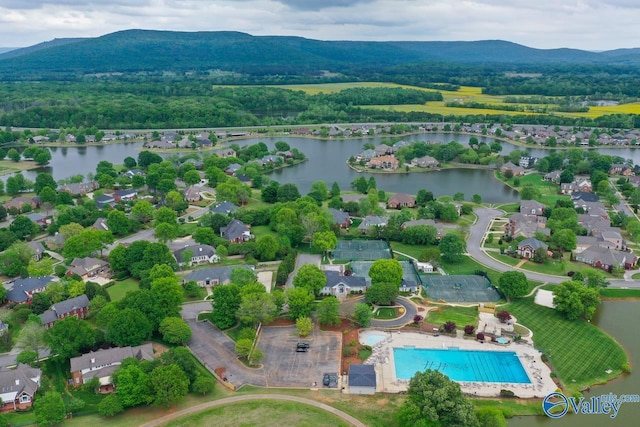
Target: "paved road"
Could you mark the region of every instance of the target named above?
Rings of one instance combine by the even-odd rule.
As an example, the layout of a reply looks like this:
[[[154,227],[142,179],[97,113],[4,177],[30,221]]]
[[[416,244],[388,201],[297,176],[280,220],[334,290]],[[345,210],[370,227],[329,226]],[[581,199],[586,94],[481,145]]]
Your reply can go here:
[[[203,311],[211,311],[211,302],[200,302],[192,304],[186,304],[182,306],[182,316],[192,329],[192,337],[188,345],[194,355],[211,371],[219,367],[226,367],[226,376],[231,384],[238,388],[244,384],[252,384],[258,386],[266,386],[266,382],[264,369],[249,369],[239,362],[235,353],[235,343],[224,333],[207,322],[197,322],[197,314]]]
[[[366,427],[366,425],[350,415],[331,406],[308,399],[293,396],[273,394],[258,394],[252,395],[237,396],[204,403],[176,412],[142,425],[142,427],[155,427],[163,425],[173,420],[214,407],[230,404],[249,401],[260,400],[273,400],[288,401],[300,403],[315,407],[331,413],[354,426],[359,427]]]
[[[481,247],[482,240],[490,224],[493,219],[504,215],[504,211],[490,208],[479,208],[474,210],[478,218],[477,222],[470,227],[470,233],[467,242],[467,251],[470,257],[482,264],[488,267],[501,272],[510,271],[514,271],[513,267],[498,261],[488,255]],[[526,275],[528,279],[541,282],[553,283],[557,284],[567,280],[569,277],[551,275],[539,273],[518,269]],[[640,288],[640,281],[629,280],[622,279],[610,280],[610,287]]]
[[[390,320],[386,320],[372,319],[370,326],[374,327],[389,328],[401,327],[413,321],[414,318],[417,313],[417,309],[415,305],[409,300],[402,297],[398,297],[395,302],[403,306],[405,310],[404,316],[394,319]]]

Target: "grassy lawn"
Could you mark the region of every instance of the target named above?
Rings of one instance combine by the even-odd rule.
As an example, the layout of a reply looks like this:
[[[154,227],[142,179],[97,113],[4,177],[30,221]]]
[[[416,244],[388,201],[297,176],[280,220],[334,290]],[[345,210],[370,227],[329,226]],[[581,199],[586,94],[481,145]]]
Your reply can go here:
[[[635,273],[637,274],[632,275],[632,279],[635,280],[636,280],[640,279],[640,273]]]
[[[424,250],[430,246],[416,245],[408,245],[403,243],[397,242],[390,242],[391,247],[393,251],[398,251],[413,257],[417,259]]]
[[[606,298],[614,299],[615,298],[640,298],[640,289],[612,289],[607,288],[599,290],[601,297]]]
[[[495,252],[487,252],[491,257],[506,264],[513,266],[517,265],[521,260],[502,254]]]
[[[593,269],[588,265],[583,263],[570,261],[570,256],[567,252],[562,260],[557,260],[549,259],[544,264],[540,264],[530,261],[525,262],[520,268],[524,270],[553,275],[562,276],[567,276],[568,271],[583,271]],[[611,278],[616,277],[605,272],[606,276]]]
[[[488,407],[495,407],[500,409],[506,417],[510,418],[515,415],[544,415],[540,402],[536,401],[520,399],[502,399],[498,400],[490,399],[477,398],[475,399],[470,399],[476,410]]]
[[[556,373],[566,389],[570,392],[575,392],[593,384],[602,383],[619,375],[622,370],[622,365],[628,362],[627,356],[621,346],[611,337],[593,325],[582,320],[569,321],[552,309],[536,305],[531,298],[524,298],[508,304],[505,308],[511,312],[518,320],[522,324],[532,330],[535,347],[545,353],[549,358]],[[611,370],[611,374],[606,373],[607,368]]]
[[[115,285],[108,288],[107,291],[110,295],[111,301],[118,301],[124,298],[128,291],[134,291],[139,289],[139,280],[131,278],[125,280],[118,282],[117,281]]]
[[[271,230],[269,226],[252,226],[251,229],[251,233],[255,235],[256,239],[256,240],[264,236],[269,235],[273,236],[273,237],[277,238],[277,233]]]
[[[476,326],[479,318],[477,307],[465,307],[443,306],[439,306],[437,309],[429,311],[426,322],[438,325],[441,325],[448,321],[453,321],[460,330],[466,325],[472,325]]]
[[[394,319],[398,316],[395,309],[390,307],[384,307],[377,309],[374,315],[375,319]]]
[[[178,233],[179,237],[183,237],[191,235],[196,231],[198,227],[198,223],[183,223],[185,224],[180,224],[178,227]]]
[[[467,256],[463,256],[462,260],[454,263],[450,263],[443,260],[441,264],[446,273],[450,275],[469,275],[474,274],[476,270],[486,271],[492,283],[497,284],[501,274],[500,272],[490,269]]]
[[[348,426],[348,423],[321,409],[295,402],[291,402],[271,400],[261,400],[232,404],[210,409],[166,424],[173,427],[183,426],[205,426],[214,425],[218,426],[263,425],[265,420],[277,420],[278,425],[313,426],[318,425],[318,421],[322,420],[322,426]]]

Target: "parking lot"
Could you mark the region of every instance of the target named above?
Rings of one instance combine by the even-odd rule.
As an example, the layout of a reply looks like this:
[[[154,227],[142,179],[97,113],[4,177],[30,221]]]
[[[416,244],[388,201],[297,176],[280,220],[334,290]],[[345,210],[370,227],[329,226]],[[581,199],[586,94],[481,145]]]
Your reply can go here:
[[[295,327],[267,327],[263,329],[259,345],[265,355],[263,363],[265,371],[267,387],[312,387],[315,382],[318,388],[323,388],[323,374],[339,374],[341,343],[341,335],[333,332],[320,332],[314,331],[311,336],[304,339],[298,339]],[[308,352],[297,352],[296,347],[299,342],[309,343]],[[332,381],[330,386],[337,387],[337,383]]]

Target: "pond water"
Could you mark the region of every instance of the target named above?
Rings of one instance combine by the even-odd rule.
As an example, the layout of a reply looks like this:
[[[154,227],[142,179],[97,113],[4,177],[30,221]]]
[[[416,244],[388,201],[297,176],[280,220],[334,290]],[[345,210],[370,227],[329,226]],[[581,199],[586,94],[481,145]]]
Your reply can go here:
[[[599,308],[593,320],[595,324],[614,337],[626,349],[632,368],[632,373],[621,377],[604,385],[592,387],[590,391],[584,393],[586,398],[611,393],[619,395],[624,394],[640,394],[640,375],[637,371],[640,365],[640,343],[635,326],[637,322],[640,305],[640,301],[604,301]],[[509,420],[508,427],[550,427],[554,426],[571,427],[589,427],[612,426],[627,427],[640,424],[640,403],[624,403],[621,407],[617,417],[613,419],[606,415],[574,415],[568,414],[559,419],[552,419],[545,416],[529,417],[519,417]]]

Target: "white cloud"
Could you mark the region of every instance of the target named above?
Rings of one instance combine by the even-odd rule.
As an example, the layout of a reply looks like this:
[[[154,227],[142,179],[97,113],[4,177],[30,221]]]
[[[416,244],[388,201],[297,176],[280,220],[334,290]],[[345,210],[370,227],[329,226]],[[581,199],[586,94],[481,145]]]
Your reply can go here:
[[[569,47],[598,50],[640,46],[634,21],[640,14],[640,3],[635,0],[581,0],[524,2],[520,0],[463,0],[455,2],[443,0],[270,0],[112,0],[108,2],[97,0],[0,0],[0,46],[26,46],[54,38],[71,37],[92,37],[130,28],[188,31],[241,31],[256,35],[292,35],[325,40],[472,40],[501,39],[539,48]]]

